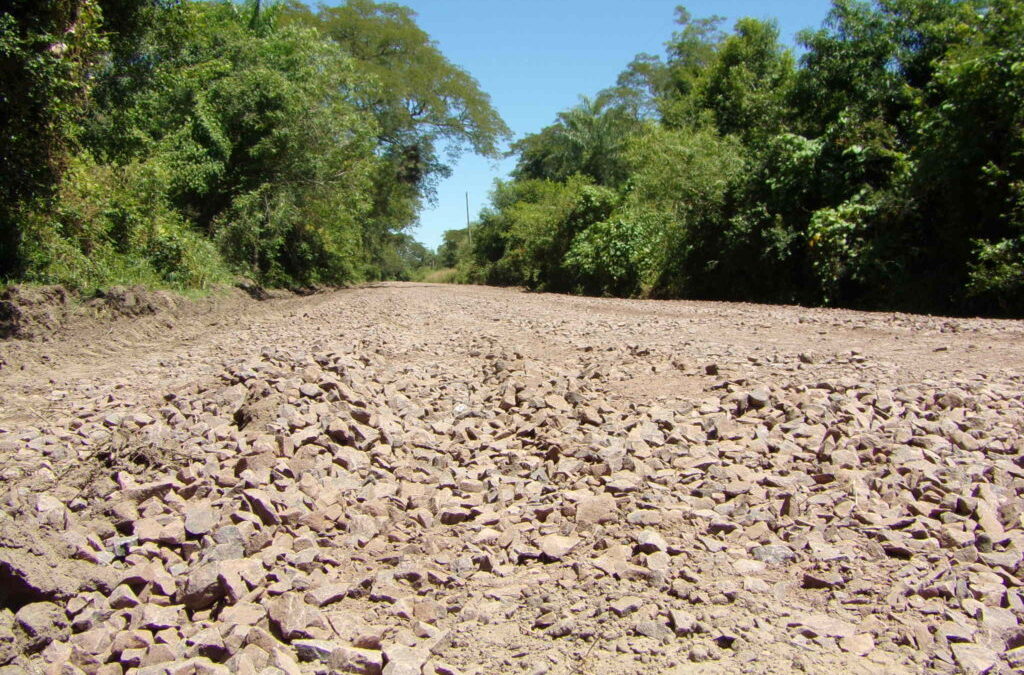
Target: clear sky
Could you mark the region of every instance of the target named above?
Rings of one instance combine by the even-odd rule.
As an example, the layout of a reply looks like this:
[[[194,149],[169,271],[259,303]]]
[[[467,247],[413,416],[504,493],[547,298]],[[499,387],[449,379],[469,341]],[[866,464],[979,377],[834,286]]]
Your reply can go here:
[[[417,12],[417,22],[437,43],[448,59],[474,76],[517,138],[553,123],[556,114],[574,105],[581,94],[590,95],[613,84],[619,72],[640,52],[663,54],[663,45],[673,32],[676,0],[396,0]],[[495,178],[505,177],[515,162],[508,160],[496,163],[467,153],[459,161],[451,177],[440,184],[436,206],[427,206],[413,235],[431,249],[439,245],[444,230],[465,227],[466,217],[465,195],[468,191],[472,219],[486,203]],[[743,16],[777,19],[782,39],[790,44],[799,29],[819,26],[830,8],[829,0],[693,0],[683,3],[695,18],[715,14],[726,17],[725,28]]]

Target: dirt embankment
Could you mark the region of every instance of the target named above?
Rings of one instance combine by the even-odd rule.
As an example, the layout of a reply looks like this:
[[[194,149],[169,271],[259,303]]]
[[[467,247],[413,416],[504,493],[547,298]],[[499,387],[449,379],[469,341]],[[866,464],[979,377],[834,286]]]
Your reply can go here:
[[[290,297],[285,292],[270,292],[255,284],[246,282],[233,289],[223,289],[201,300],[190,300],[171,292],[150,290],[136,286],[131,287],[115,286],[102,292],[95,297],[84,299],[58,285],[12,285],[0,292],[0,339],[14,338],[39,340],[84,329],[125,317],[139,317],[158,314],[165,315],[206,313],[216,306],[224,309],[234,306],[245,299],[266,300],[276,297]]]
[[[240,294],[115,321],[89,321],[40,339],[5,341],[0,429],[0,665],[87,673],[296,672],[414,673],[1009,672],[1024,667],[1024,323],[737,304],[603,300],[417,284],[384,285],[259,303]]]

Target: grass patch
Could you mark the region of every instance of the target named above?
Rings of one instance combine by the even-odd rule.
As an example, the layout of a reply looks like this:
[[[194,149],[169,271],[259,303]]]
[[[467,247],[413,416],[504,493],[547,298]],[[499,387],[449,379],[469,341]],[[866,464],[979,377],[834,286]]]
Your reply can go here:
[[[440,283],[449,284],[460,283],[459,272],[458,268],[444,268],[440,269],[430,269],[424,270],[413,280],[428,283]]]

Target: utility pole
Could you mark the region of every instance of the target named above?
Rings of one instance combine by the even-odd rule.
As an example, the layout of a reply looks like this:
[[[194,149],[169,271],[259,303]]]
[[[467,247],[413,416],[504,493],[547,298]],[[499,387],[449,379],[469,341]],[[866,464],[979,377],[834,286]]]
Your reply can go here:
[[[466,212],[466,218],[468,238],[469,244],[472,248],[472,231],[470,221],[469,199],[467,190],[465,194]]]

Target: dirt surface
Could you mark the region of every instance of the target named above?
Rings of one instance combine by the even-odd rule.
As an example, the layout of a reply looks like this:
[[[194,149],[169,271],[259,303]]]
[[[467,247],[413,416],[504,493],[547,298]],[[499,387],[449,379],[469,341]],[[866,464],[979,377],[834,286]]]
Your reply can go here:
[[[255,300],[240,292],[117,320],[73,319],[47,338],[0,341],[0,672],[173,673],[569,673],[1010,672],[1024,667],[1024,323],[720,303],[606,300],[425,284],[383,284],[310,296]]]

